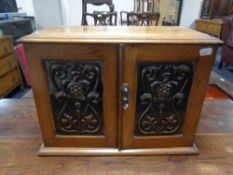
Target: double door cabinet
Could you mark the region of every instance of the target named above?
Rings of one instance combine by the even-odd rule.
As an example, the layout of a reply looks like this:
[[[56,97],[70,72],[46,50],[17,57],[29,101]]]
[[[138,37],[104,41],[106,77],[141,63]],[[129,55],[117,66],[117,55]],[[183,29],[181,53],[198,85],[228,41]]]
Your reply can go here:
[[[165,154],[194,154],[199,153],[194,143],[195,134],[198,123],[211,69],[215,57],[217,45],[222,42],[207,35],[187,29],[183,29],[182,36],[189,32],[191,39],[176,39],[176,33],[182,29],[174,28],[161,30],[151,27],[146,29],[134,27],[130,28],[87,28],[80,27],[74,31],[72,36],[68,35],[64,29],[51,30],[58,33],[59,37],[55,37],[50,29],[21,39],[25,44],[35,100],[44,143],[39,151],[39,155],[142,155]],[[175,39],[169,39],[157,38],[164,32],[164,36],[174,32]],[[144,38],[137,38],[139,32],[143,34]],[[123,32],[132,32],[130,37]],[[151,39],[147,37],[149,30]]]

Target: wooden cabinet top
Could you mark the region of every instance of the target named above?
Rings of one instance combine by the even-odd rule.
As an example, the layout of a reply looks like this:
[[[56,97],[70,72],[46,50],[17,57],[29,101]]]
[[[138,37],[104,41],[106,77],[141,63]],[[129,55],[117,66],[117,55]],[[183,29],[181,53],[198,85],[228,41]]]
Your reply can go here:
[[[199,19],[195,21],[197,22],[201,22],[213,24],[222,25],[224,23],[223,19]]]
[[[23,42],[57,43],[116,43],[121,44],[133,43],[156,44],[162,43],[167,44],[221,44],[222,41],[214,37],[193,30],[188,28],[180,27],[156,27],[152,26],[148,27],[140,27],[132,26],[128,27],[120,26],[113,27],[105,26],[100,27],[98,26],[78,26],[74,27],[58,27],[46,29],[39,31],[27,36],[20,39],[19,42]]]
[[[12,39],[12,37],[8,35],[0,35],[0,42],[2,42],[6,40]]]

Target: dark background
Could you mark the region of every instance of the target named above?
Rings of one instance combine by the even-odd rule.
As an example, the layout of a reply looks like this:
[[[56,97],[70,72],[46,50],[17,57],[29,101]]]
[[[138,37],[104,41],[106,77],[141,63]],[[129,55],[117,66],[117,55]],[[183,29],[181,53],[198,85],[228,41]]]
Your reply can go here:
[[[0,13],[16,12],[18,12],[18,10],[16,0],[0,0]]]

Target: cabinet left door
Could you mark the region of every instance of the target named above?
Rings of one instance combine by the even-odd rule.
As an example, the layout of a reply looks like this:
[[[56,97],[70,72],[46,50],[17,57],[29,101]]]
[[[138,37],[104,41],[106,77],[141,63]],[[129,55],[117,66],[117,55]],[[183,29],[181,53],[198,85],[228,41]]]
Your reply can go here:
[[[44,143],[48,147],[69,147],[92,148],[117,148],[117,69],[117,47],[113,45],[63,44],[37,44],[26,44],[26,50],[33,90],[35,100]]]

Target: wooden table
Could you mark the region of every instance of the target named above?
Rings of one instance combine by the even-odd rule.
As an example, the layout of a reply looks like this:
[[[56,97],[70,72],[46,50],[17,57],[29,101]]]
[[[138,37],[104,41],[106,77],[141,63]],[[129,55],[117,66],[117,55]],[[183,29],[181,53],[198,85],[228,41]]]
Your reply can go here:
[[[30,95],[25,98],[19,100],[15,99],[8,99],[0,100],[0,163],[1,175],[14,175],[18,174],[29,175],[47,175],[51,174],[62,175],[75,175],[79,174],[86,175],[138,175],[158,175],[162,174],[171,175],[233,175],[233,103],[227,100],[205,101],[196,139],[196,142],[199,148],[200,155],[186,156],[188,155],[178,156],[139,156],[111,157],[107,156],[97,157],[38,157],[37,152],[42,141],[33,100]],[[219,83],[219,77],[214,74],[215,77],[211,83],[214,81]]]
[[[196,20],[196,30],[202,32],[209,34],[210,34],[219,38],[221,38],[222,27],[223,25],[223,20],[221,19],[213,19],[209,20],[200,19]]]

